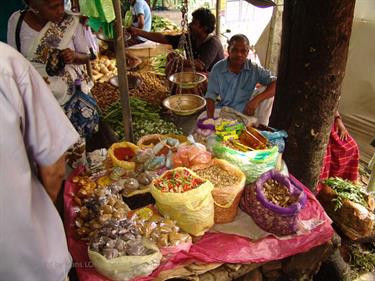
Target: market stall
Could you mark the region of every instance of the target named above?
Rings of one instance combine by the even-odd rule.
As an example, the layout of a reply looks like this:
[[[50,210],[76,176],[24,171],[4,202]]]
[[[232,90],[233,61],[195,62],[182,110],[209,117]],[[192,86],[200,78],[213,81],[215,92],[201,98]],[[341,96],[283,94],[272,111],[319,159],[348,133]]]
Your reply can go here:
[[[75,169],[66,182],[64,198],[65,204],[64,220],[69,248],[80,280],[164,280],[174,277],[187,278],[210,272],[218,272],[230,268],[233,274],[228,274],[228,280],[261,266],[325,248],[330,242],[334,233],[330,220],[312,193],[288,172],[281,158],[284,147],[284,134],[269,128],[255,128],[253,120],[230,110],[224,110],[216,120],[200,119],[195,122],[196,115],[191,116],[205,106],[187,98],[188,105],[193,104],[193,108],[183,109],[186,95],[171,97],[166,79],[163,75],[166,56],[153,57],[147,66],[135,56],[128,56],[125,63],[128,73],[130,119],[126,119],[119,101],[121,82],[114,79],[118,73],[116,60],[109,54],[99,57],[92,67],[96,83],[92,92],[98,103],[102,119],[111,125],[118,135],[120,140],[124,139],[124,124],[132,120],[134,143],[126,142],[115,143],[108,149],[97,150],[87,155],[84,165]],[[194,135],[188,137],[171,121],[178,113],[194,122]],[[169,79],[178,86],[187,89],[197,86],[204,81]],[[162,101],[173,112],[162,110]],[[322,250],[321,259],[325,258],[330,251]]]
[[[252,264],[261,265],[306,252],[331,240],[333,233],[330,220],[312,193],[285,170],[278,172],[282,166],[277,167],[278,149],[267,140],[263,149],[259,149],[260,143],[250,143],[250,139],[245,137],[254,129],[249,126],[247,130],[241,122],[225,119],[217,122],[209,138],[213,138],[218,142],[208,150],[210,139],[206,140],[206,146],[184,139],[160,135],[144,135],[137,144],[125,143],[114,144],[108,151],[102,150],[89,155],[87,169],[76,169],[67,182],[65,188],[65,223],[70,251],[75,262],[80,280],[108,280],[101,275],[114,280],[169,278],[192,264],[203,264],[211,270],[223,264]],[[131,233],[123,243],[132,245],[135,241],[151,241],[156,257],[147,262],[144,270],[137,269],[135,275],[118,276],[114,265],[120,258],[123,269],[130,265],[123,258],[129,256],[135,261],[146,255],[138,252],[123,252],[116,243],[124,233]],[[157,202],[148,201],[132,210],[124,203],[145,195]],[[244,155],[251,152],[258,153],[258,159],[252,163],[230,157]],[[231,135],[238,134],[238,143],[230,143],[226,129],[235,127]],[[261,162],[259,153],[277,158]],[[101,263],[92,253],[100,254]],[[246,147],[254,149],[245,152]],[[103,262],[109,264],[101,266]]]

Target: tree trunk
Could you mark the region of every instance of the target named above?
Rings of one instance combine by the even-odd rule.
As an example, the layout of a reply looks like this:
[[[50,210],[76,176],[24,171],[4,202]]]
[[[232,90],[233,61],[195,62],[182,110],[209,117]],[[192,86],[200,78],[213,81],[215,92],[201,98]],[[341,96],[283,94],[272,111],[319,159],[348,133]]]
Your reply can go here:
[[[270,121],[273,127],[287,130],[289,135],[287,142],[287,148],[284,154],[285,160],[291,173],[311,189],[315,190],[319,177],[323,157],[325,153],[329,134],[333,121],[333,113],[337,110],[346,63],[354,11],[355,0],[284,0],[283,27],[280,58],[278,71],[277,92]]]

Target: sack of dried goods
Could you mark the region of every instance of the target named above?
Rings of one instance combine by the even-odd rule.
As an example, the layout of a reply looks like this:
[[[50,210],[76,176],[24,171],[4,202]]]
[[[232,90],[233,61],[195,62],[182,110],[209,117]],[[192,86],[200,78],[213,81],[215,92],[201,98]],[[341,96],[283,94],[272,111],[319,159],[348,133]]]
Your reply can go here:
[[[240,205],[241,209],[250,215],[259,227],[269,232],[279,236],[294,234],[297,230],[297,217],[300,211],[304,206],[306,202],[306,195],[300,187],[294,184],[292,179],[281,174],[274,170],[272,170],[265,173],[253,184],[245,188],[243,196]]]
[[[277,145],[269,149],[248,151],[248,152],[241,151],[227,146],[221,142],[216,142],[213,146],[213,151],[216,157],[227,161],[233,164],[239,168],[246,176],[246,183],[253,183],[261,175],[265,172],[276,168],[277,163],[279,155]]]
[[[214,203],[212,195],[213,185],[208,181],[200,177],[190,170],[186,168],[178,168],[167,171],[158,178],[153,181],[151,185],[151,195],[155,198],[157,207],[162,215],[176,221],[178,226],[183,230],[195,236],[203,235],[214,223]]]
[[[175,221],[161,217],[157,212],[152,206],[147,206],[130,213],[132,213],[130,216],[135,223],[137,229],[144,238],[149,239],[153,242],[156,243],[160,250],[163,255],[163,258],[168,258],[181,251],[186,251],[188,252],[192,244],[192,238],[188,233],[184,232],[177,226]]]
[[[91,238],[88,251],[88,255],[96,270],[111,280],[130,280],[138,276],[149,275],[153,270],[159,266],[162,255],[156,245],[150,241],[142,238],[137,230],[134,222],[128,219],[124,219],[119,221],[109,221],[101,228],[96,231],[95,235]]]
[[[215,218],[214,216],[215,223],[227,223],[233,221],[237,214],[238,207],[246,180],[245,176],[241,170],[228,162],[224,160],[214,159],[209,163],[195,166],[191,168],[196,174],[212,183],[214,187],[212,193],[215,205]]]
[[[317,197],[327,213],[330,217],[346,236],[353,240],[374,235],[375,231],[375,216],[374,211],[375,205],[375,201],[373,196],[367,193],[365,189],[350,182],[339,178],[330,178],[322,182],[322,187]]]
[[[108,153],[109,156],[112,161],[114,166],[118,166],[123,168],[127,170],[133,170],[135,167],[135,162],[133,161],[132,160],[139,148],[134,144],[129,142],[121,142],[119,143],[115,143],[109,148]]]

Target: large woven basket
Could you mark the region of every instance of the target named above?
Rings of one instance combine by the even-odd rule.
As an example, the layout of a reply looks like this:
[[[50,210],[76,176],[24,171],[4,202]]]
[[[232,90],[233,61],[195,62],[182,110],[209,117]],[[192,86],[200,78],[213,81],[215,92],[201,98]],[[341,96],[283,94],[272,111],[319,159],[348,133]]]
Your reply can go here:
[[[238,210],[238,206],[240,202],[243,191],[242,189],[236,196],[232,204],[228,207],[223,207],[219,205],[216,201],[215,196],[213,196],[215,205],[214,206],[214,211],[215,213],[214,220],[216,224],[223,224],[231,222],[234,220],[237,214]]]
[[[222,224],[232,222],[235,218],[237,214],[239,202],[240,202],[242,194],[246,179],[245,175],[241,171],[241,170],[228,162],[224,160],[214,159],[207,164],[203,164],[192,167],[192,170],[196,171],[198,170],[207,168],[213,165],[217,165],[226,170],[232,174],[238,175],[238,181],[232,186],[228,187],[225,191],[214,187],[214,190],[212,191],[212,195],[214,199],[214,220],[216,224]]]

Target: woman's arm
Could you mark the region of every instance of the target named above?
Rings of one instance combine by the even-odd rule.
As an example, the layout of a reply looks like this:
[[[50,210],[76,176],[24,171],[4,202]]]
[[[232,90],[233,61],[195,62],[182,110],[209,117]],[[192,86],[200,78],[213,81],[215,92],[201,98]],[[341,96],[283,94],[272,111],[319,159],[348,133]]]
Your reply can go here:
[[[90,61],[90,55],[77,52],[74,51],[68,48],[63,50],[62,51],[61,55],[62,54],[65,64],[85,64]]]

